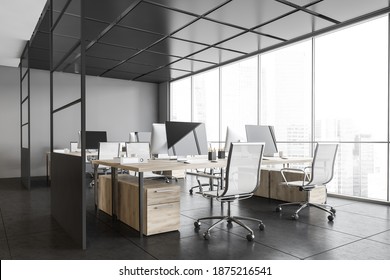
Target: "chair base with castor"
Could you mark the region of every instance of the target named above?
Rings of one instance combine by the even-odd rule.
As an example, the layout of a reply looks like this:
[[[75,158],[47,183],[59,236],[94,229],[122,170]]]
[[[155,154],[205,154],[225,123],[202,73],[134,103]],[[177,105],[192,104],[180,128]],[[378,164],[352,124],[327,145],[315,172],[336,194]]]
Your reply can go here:
[[[231,201],[228,201],[228,212],[226,216],[215,216],[205,217],[197,219],[194,223],[195,230],[199,230],[201,225],[201,220],[206,220],[219,219],[219,220],[210,226],[203,234],[204,239],[208,240],[211,236],[210,231],[215,227],[220,224],[224,221],[227,221],[230,226],[233,222],[239,225],[244,228],[249,232],[246,236],[247,241],[251,241],[255,238],[253,230],[241,221],[241,220],[245,220],[257,222],[259,223],[258,226],[259,230],[263,231],[265,228],[265,226],[262,220],[254,218],[237,216],[233,216],[231,215],[230,206]]]
[[[306,202],[294,202],[292,203],[287,203],[279,204],[276,209],[276,212],[280,212],[282,211],[282,207],[287,206],[294,206],[298,205],[299,207],[294,213],[292,216],[292,219],[297,220],[299,219],[299,212],[304,209],[308,207],[314,207],[321,210],[326,212],[329,214],[328,219],[329,221],[333,221],[335,217],[336,210],[331,206],[326,204],[321,204]],[[329,210],[327,209],[330,208]]]
[[[215,173],[213,169],[212,170],[211,168],[210,173],[208,173],[204,171],[202,172],[197,170],[196,178],[198,185],[191,187],[189,191],[190,195],[193,195],[194,189],[199,189],[199,193],[202,193],[203,191],[203,187],[209,187],[210,190],[213,190],[213,187],[220,187],[219,181],[220,179],[219,178],[217,179],[214,176],[218,173]],[[209,182],[210,183],[201,183],[199,177],[204,177],[209,178]],[[214,180],[218,180],[217,181],[217,183],[214,183]],[[192,173],[187,173],[193,175],[195,175]],[[209,177],[214,177],[213,179],[212,179]]]
[[[319,186],[326,186],[333,179],[335,160],[337,154],[338,144],[326,143],[317,143],[315,150],[312,165],[308,166],[303,169],[289,168],[282,168],[280,172],[284,180],[284,184],[290,187],[299,188],[300,191],[309,192]],[[306,201],[302,202],[296,202],[280,204],[276,209],[277,212],[282,211],[282,206],[299,205],[299,207],[291,217],[296,221],[299,217],[299,212],[304,209],[311,206],[326,212],[329,214],[328,218],[329,222],[334,220],[336,211],[332,206],[325,204],[314,203]],[[289,172],[302,173],[302,181],[289,181],[286,176]]]

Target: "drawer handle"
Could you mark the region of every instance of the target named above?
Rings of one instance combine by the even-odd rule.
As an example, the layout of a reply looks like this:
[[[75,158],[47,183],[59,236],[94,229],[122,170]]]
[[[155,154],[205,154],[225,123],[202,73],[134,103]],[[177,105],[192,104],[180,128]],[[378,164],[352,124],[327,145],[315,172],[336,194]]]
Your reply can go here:
[[[171,193],[175,191],[172,190],[155,190],[154,193]]]
[[[164,205],[155,206],[154,209],[168,208],[172,208],[174,206],[171,204],[162,204]]]

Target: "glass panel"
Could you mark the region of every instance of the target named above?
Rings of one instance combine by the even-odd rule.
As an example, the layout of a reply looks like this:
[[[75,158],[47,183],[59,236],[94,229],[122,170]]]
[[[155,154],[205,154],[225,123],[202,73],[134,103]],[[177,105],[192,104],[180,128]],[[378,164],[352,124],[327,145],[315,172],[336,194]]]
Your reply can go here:
[[[24,125],[22,128],[22,147],[25,148],[29,148],[28,137],[28,133],[29,125]]]
[[[28,122],[29,121],[28,117],[29,117],[28,113],[29,113],[28,109],[28,105],[29,101],[27,99],[22,105],[22,125]]]
[[[53,72],[53,89],[54,87],[53,96],[53,106],[54,110],[58,109],[58,108],[68,104],[78,99],[82,96],[80,95],[81,87],[80,81],[81,81],[80,75],[77,75],[59,72]]]
[[[22,98],[21,102],[22,101],[27,97],[29,92],[28,91],[28,82],[29,74],[27,74],[22,81]],[[25,102],[27,102],[26,100]]]
[[[54,114],[53,119],[54,124],[53,127],[53,143],[54,149],[65,149],[65,148],[69,149],[70,142],[78,141],[78,133],[81,128],[81,107],[80,103],[75,105],[67,108]]]
[[[378,19],[351,27],[316,39],[315,88],[316,97],[315,102],[315,132],[316,140],[322,141],[326,140],[333,141],[387,141],[387,121],[388,99],[387,95],[388,81],[388,20],[386,16]]]
[[[193,77],[193,107],[194,113],[193,122],[203,122],[206,124],[207,140],[215,142],[219,141],[219,71],[220,70],[216,69],[211,71],[200,74]]]
[[[278,149],[288,156],[308,156],[310,152],[309,146],[302,143],[311,141],[311,97],[312,61],[311,57],[312,49],[311,41],[306,41],[301,43],[290,46],[265,54],[261,56],[261,71],[260,75],[261,87],[261,95],[260,99],[261,107],[261,112],[260,123],[263,125],[273,125],[275,129],[275,135],[277,142],[300,142],[300,144],[278,144]]]
[[[221,74],[222,78],[221,83],[221,105],[222,138],[224,141],[227,127],[228,126],[239,133],[243,131],[246,124],[257,124],[258,108],[258,88],[257,84],[258,78],[258,57],[256,56],[221,68]]]
[[[20,67],[21,65],[21,77],[23,77],[28,69],[29,65],[29,59],[28,61],[29,53],[29,49],[30,48],[26,47],[22,55],[21,60]],[[26,45],[27,46],[28,42]]]
[[[191,121],[191,78],[188,78],[180,80],[171,83],[170,92],[170,121]]]
[[[363,143],[353,143],[351,144],[341,144],[340,143],[336,160],[334,178],[328,185],[328,191],[331,193],[336,193],[351,196],[383,200],[387,200],[387,144]]]

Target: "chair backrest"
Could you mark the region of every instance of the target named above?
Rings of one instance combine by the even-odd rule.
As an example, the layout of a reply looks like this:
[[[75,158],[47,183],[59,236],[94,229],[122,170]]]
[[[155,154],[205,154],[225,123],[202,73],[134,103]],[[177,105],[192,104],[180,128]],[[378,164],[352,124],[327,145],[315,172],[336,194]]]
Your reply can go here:
[[[316,147],[314,156],[312,164],[311,179],[308,185],[324,185],[331,181],[333,177],[334,171],[334,167],[336,155],[337,154],[338,144],[318,143]]]
[[[245,194],[253,194],[259,186],[260,182],[260,171],[264,148],[264,143],[253,142],[251,143],[241,142],[239,143],[231,143],[230,152],[228,156],[228,161],[226,173],[226,182],[225,191],[220,195],[223,196]]]
[[[149,142],[150,144],[151,138],[151,132],[130,132],[129,138],[129,142]]]
[[[119,142],[100,142],[99,144],[98,155],[98,159],[112,159],[119,156]]]
[[[127,143],[126,144],[126,156],[129,157],[141,157],[145,159],[150,159],[150,146],[149,142],[129,142]]]
[[[74,141],[73,141],[71,142],[70,143],[70,152],[79,152],[82,150],[78,148],[78,142]]]

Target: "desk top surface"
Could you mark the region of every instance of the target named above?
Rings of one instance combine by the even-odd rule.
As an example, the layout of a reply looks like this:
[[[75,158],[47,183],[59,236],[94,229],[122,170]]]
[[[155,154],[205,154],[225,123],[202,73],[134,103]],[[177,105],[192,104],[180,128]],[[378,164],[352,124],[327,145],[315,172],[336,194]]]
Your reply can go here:
[[[127,163],[121,164],[120,159],[113,159],[111,160],[93,160],[92,163],[96,165],[96,164],[100,164],[113,167],[136,172],[166,171],[175,170],[193,169],[208,168],[222,168],[226,167],[227,163],[227,159],[219,159],[216,161],[210,161],[206,159],[202,159],[190,160],[186,162],[183,162],[175,160],[149,160],[148,162],[140,163]],[[262,160],[262,165],[286,164],[295,163],[307,163],[312,161],[312,158],[294,157],[289,158],[267,158]]]

